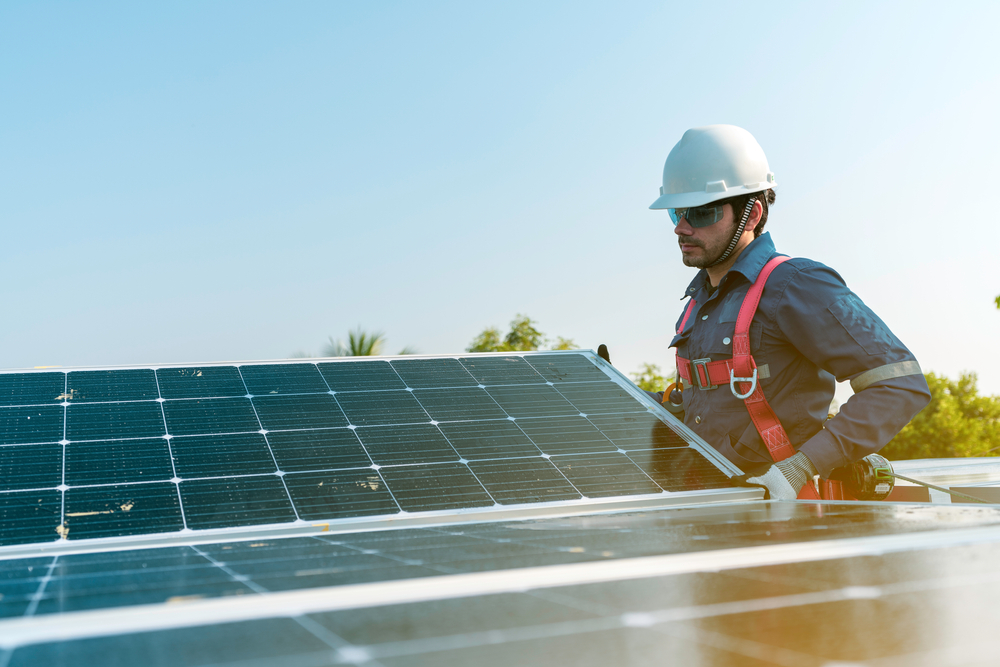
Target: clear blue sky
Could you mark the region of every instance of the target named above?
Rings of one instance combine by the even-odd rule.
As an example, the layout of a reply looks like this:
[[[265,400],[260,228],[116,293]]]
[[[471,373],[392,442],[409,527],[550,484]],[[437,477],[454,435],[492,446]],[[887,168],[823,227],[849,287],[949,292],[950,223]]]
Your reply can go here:
[[[0,367],[116,364],[280,358],[298,350],[317,353],[328,335],[341,337],[356,324],[388,333],[391,352],[408,344],[425,353],[460,352],[480,330],[526,312],[549,334],[574,338],[584,348],[607,342],[617,365],[629,372],[645,360],[669,366],[667,342],[692,270],[682,267],[666,213],[646,210],[656,194],[664,157],[686,128],[728,122],[748,128],[764,147],[781,187],[768,226],[781,251],[833,265],[914,351],[925,369],[953,375],[964,369],[979,371],[983,390],[1000,394],[1000,314],[991,304],[1000,287],[997,210],[1000,143],[1000,3],[705,3],[603,2],[488,3],[5,2],[0,8],[0,261],[5,317],[0,333]]]

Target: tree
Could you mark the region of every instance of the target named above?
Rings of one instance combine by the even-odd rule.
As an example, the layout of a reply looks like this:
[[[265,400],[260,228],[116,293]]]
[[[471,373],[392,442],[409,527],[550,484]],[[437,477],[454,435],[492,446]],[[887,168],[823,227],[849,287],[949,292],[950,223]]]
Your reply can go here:
[[[359,327],[349,332],[346,346],[341,340],[334,340],[332,336],[328,337],[328,343],[324,346],[321,356],[337,357],[360,356],[377,356],[383,353],[385,338],[384,332],[368,332]],[[291,358],[309,358],[314,355],[306,352],[299,351],[292,354]],[[397,354],[402,355],[416,354],[416,350],[410,346],[406,346]]]
[[[995,299],[995,304],[998,310],[999,308],[1000,310],[1000,295],[998,295]]]
[[[328,338],[328,342],[323,351],[323,355],[333,357],[356,356],[376,356],[381,354],[385,338],[384,332],[376,332],[368,333],[359,327],[349,332],[347,345],[343,344],[339,339],[335,341],[332,336]]]
[[[495,327],[490,327],[484,330],[472,341],[467,349],[468,352],[495,352],[518,351],[532,351],[537,350],[550,343],[543,333],[538,330],[535,322],[525,315],[519,314],[510,323],[510,330],[503,338],[500,330]],[[561,350],[578,349],[572,340],[557,336],[555,343],[548,349]]]
[[[962,373],[956,381],[929,372],[926,377],[932,395],[930,403],[879,453],[891,459],[941,458],[1000,455],[1000,397],[978,395],[976,373]]]
[[[664,390],[669,382],[663,375],[659,365],[648,363],[644,363],[639,371],[630,374],[631,378],[636,385],[643,390],[655,392]]]

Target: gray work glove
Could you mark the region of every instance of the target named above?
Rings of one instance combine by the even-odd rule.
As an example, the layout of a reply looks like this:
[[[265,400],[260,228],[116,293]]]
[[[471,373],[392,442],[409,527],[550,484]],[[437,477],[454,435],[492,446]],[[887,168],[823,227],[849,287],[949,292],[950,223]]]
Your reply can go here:
[[[767,492],[764,499],[789,500],[796,499],[802,487],[814,477],[818,472],[807,456],[800,452],[793,456],[772,465],[761,474],[749,475],[733,478],[734,485],[743,486],[752,486],[764,488]]]

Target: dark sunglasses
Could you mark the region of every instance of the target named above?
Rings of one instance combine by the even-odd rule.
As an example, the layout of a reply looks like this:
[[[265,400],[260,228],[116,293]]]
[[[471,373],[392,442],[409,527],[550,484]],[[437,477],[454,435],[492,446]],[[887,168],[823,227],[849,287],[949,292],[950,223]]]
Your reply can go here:
[[[690,208],[684,208],[668,209],[670,217],[676,227],[682,217],[694,228],[704,228],[722,220],[724,213],[724,205],[705,205],[700,207]]]

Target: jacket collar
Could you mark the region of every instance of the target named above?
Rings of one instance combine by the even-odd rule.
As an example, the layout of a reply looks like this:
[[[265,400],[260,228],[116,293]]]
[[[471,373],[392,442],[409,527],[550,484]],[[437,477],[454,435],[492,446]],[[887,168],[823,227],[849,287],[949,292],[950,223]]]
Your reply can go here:
[[[735,272],[741,274],[748,282],[753,283],[765,265],[777,252],[768,232],[755,239],[744,249],[731,269],[729,273]],[[681,298],[692,297],[699,292],[708,281],[708,275],[706,270],[702,268],[688,286],[684,294]]]

